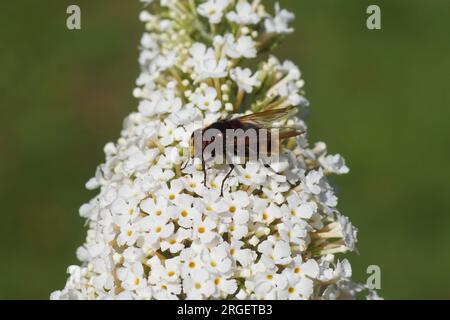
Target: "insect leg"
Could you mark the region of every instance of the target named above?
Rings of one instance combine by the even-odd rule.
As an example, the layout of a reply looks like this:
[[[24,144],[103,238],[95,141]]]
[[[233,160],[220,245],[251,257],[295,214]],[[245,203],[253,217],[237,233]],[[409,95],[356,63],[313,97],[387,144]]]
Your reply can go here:
[[[206,180],[207,178],[206,165],[204,157],[204,149],[202,152],[202,170],[204,174],[204,186],[206,187],[207,185]]]
[[[231,170],[230,168],[230,170],[224,178],[222,182],[221,189],[221,196],[223,196],[223,191],[225,182],[229,177],[235,168],[235,165],[231,164],[230,165]]]

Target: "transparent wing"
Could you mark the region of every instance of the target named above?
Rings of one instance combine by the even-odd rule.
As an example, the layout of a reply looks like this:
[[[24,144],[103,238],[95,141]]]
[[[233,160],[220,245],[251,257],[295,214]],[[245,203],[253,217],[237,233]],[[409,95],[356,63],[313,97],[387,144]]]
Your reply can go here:
[[[254,154],[265,155],[276,154],[280,152],[281,146],[283,141],[300,135],[304,134],[304,131],[288,128],[272,128],[267,130],[267,134],[257,134],[255,138],[258,140],[254,141],[250,141],[250,139],[239,138],[230,139],[226,139],[224,145],[226,151],[230,151],[234,154],[236,154],[237,150],[245,150],[245,155]]]

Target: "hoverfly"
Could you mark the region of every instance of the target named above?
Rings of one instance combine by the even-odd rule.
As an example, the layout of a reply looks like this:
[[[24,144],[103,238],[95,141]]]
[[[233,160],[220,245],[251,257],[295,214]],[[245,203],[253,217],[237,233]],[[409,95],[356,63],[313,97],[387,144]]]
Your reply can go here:
[[[272,109],[235,118],[227,118],[216,122],[202,129],[195,130],[191,137],[190,146],[190,157],[182,169],[186,168],[190,160],[196,158],[200,158],[202,163],[202,169],[204,176],[204,185],[206,186],[207,173],[206,169],[205,152],[212,143],[217,142],[224,148],[221,150],[228,150],[228,155],[235,156],[238,154],[238,150],[243,150],[244,162],[248,161],[252,156],[256,155],[257,160],[261,160],[261,156],[271,156],[280,154],[282,147],[282,143],[286,140],[303,134],[305,132],[291,128],[282,128],[272,127],[273,123],[287,119],[296,113],[297,107],[288,107],[286,108]],[[222,181],[221,190],[221,195],[223,195],[224,184],[235,168],[235,164],[226,161],[230,169]],[[217,153],[215,149],[208,153],[213,158],[225,155]],[[243,135],[243,139],[235,135],[229,133],[238,131]],[[255,139],[252,144],[250,132],[254,133]],[[213,133],[207,137],[207,132]],[[268,167],[267,163],[263,164]]]

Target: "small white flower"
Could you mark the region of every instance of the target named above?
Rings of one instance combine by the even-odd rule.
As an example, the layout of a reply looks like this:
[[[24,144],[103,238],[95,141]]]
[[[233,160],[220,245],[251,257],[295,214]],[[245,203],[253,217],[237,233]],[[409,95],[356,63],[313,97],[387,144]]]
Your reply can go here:
[[[174,134],[177,129],[177,127],[171,122],[167,120],[160,125],[158,133],[159,139],[159,143],[164,147],[168,146],[172,144],[176,141],[175,138],[175,134]]]
[[[249,218],[249,213],[246,208],[250,203],[250,199],[247,193],[243,191],[236,191],[238,192],[230,193],[225,195],[224,200],[226,204],[225,208],[226,208],[225,214],[233,219],[233,222],[238,225],[246,224]]]
[[[215,289],[214,283],[212,279],[210,279],[209,273],[204,269],[199,269],[192,272],[190,276],[186,278],[183,282],[183,286],[185,291],[187,295],[187,299],[196,300],[204,299],[210,297],[214,293]]]
[[[276,12],[275,17],[268,17],[265,21],[265,27],[267,32],[271,33],[286,34],[291,33],[295,30],[289,27],[289,23],[295,18],[294,14],[284,9],[280,9],[279,3],[275,3],[275,10]]]
[[[287,205],[283,205],[283,210],[288,217],[290,215],[294,221],[298,221],[299,218],[309,220],[317,210],[317,206],[315,202],[307,200],[306,195],[296,193],[292,193],[291,195],[287,197]]]
[[[171,169],[167,169],[165,170],[160,167],[156,165],[149,169],[150,177],[146,177],[145,182],[151,184],[150,188],[154,186],[155,185],[159,185],[164,182],[166,182],[173,178],[175,175],[174,171]]]
[[[225,52],[229,57],[233,59],[237,59],[242,57],[247,58],[252,58],[256,57],[257,53],[256,47],[254,42],[251,37],[247,36],[241,36],[236,40],[233,35],[227,34],[225,37]]]
[[[346,166],[344,158],[341,155],[338,154],[334,155],[326,155],[319,157],[319,162],[323,167],[324,169],[330,173],[341,174],[346,174],[349,172],[349,168]]]
[[[216,227],[216,222],[209,218],[204,219],[206,220],[198,220],[194,221],[193,231],[193,235],[194,239],[197,238],[203,243],[210,243],[215,239],[217,234],[214,230]]]
[[[261,272],[252,278],[251,280],[246,282],[246,286],[252,289],[255,293],[257,299],[271,299],[275,300],[278,299],[278,292],[286,288],[287,284],[287,279],[285,275],[272,272]]]
[[[199,249],[197,248],[189,247],[191,248],[187,248],[180,253],[180,258],[183,263],[182,270],[181,268],[183,278],[185,278],[194,271],[202,268],[204,263],[201,257],[201,252],[197,251]]]
[[[320,194],[322,191],[322,185],[321,183],[324,176],[322,170],[317,171],[313,170],[307,174],[305,178],[304,185],[305,191],[310,193],[316,195]]]
[[[203,16],[207,18],[208,18],[210,23],[215,24],[219,23],[222,19],[224,11],[228,6],[230,2],[229,0],[209,0],[199,5],[198,9],[198,13]]]
[[[289,279],[287,288],[284,292],[280,293],[280,299],[297,300],[308,300],[313,293],[314,283],[311,279],[304,277],[298,278],[300,279],[292,278]]]
[[[227,14],[227,19],[232,22],[245,25],[256,24],[261,20],[260,16],[256,13],[251,5],[245,0],[239,0],[236,6],[235,11],[232,11]]]
[[[181,179],[177,179],[179,180],[172,180],[170,184],[170,188],[167,187],[167,185],[162,185],[160,190],[158,191],[157,195],[162,197],[166,199],[171,203],[176,204],[178,200],[178,197],[183,190],[184,188],[183,183]]]
[[[169,203],[167,199],[163,198],[158,198],[157,201],[156,201],[151,198],[146,198],[140,203],[140,207],[143,212],[146,213],[151,216],[155,217],[155,218],[163,216],[170,216],[169,205]]]
[[[129,268],[125,268],[119,269],[118,273],[118,277],[122,280],[122,285],[124,289],[129,291],[141,289],[146,288],[147,284],[146,279],[142,276],[144,276],[143,267],[141,263],[135,263]]]
[[[201,212],[197,209],[194,203],[194,198],[188,195],[183,194],[179,196],[178,204],[175,209],[177,212],[178,223],[181,227],[186,228],[192,228],[195,221],[201,220],[202,216]]]
[[[240,170],[238,178],[241,183],[248,186],[265,184],[264,183],[267,177],[267,173],[261,168],[261,164],[260,163],[256,163],[248,162],[242,170]]]
[[[165,148],[164,153],[160,156],[156,165],[163,169],[171,169],[176,165],[181,163],[181,158],[179,152],[179,150],[175,147],[169,147]]]
[[[276,219],[280,219],[282,215],[281,212],[280,208],[276,205],[272,203],[268,203],[267,201],[264,201],[261,205],[254,207],[255,213],[256,214],[255,221],[260,222],[266,224],[270,224],[276,220]]]
[[[179,263],[180,263],[178,258],[168,259],[165,262],[165,266],[163,266],[159,258],[156,256],[148,260],[147,265],[149,265],[152,271],[149,274],[148,281],[152,286],[153,295],[155,299],[162,300],[170,300],[177,299],[177,295],[181,293],[181,287],[179,275]]]
[[[121,246],[126,245],[130,246],[134,244],[140,235],[139,229],[137,224],[125,223],[124,224],[120,226],[120,231],[119,235],[117,239],[117,243]]]
[[[205,250],[203,257],[205,264],[206,268],[210,273],[222,275],[229,275],[231,271],[232,265],[232,260],[229,253],[229,247],[228,243],[223,243],[218,246],[213,248],[209,251],[210,250]]]
[[[228,62],[226,58],[217,59],[213,48],[208,48],[205,44],[201,43],[194,43],[189,50],[189,58],[186,62],[186,66],[193,68],[195,75],[195,83],[211,78],[222,78],[226,76],[228,72],[227,68],[228,66]]]
[[[253,90],[253,88],[259,86],[261,83],[259,79],[259,72],[256,72],[253,76],[251,70],[247,68],[243,69],[239,67],[236,68],[231,70],[230,75],[231,79],[233,79],[236,83],[240,90],[242,90],[250,94]]]
[[[228,279],[220,275],[216,275],[213,280],[214,284],[218,290],[218,294],[220,298],[225,298],[229,295],[235,294],[238,288],[237,281],[234,279]]]
[[[301,257],[302,256],[297,256],[292,262],[288,269],[287,268],[288,277],[292,278],[296,278],[305,277],[312,279],[316,279],[319,275],[320,271],[318,263],[313,259],[309,259],[308,261],[304,262],[303,261]]]
[[[258,246],[258,250],[262,255],[261,259],[264,264],[269,268],[273,268],[274,264],[280,264],[282,265],[290,263],[292,259],[291,254],[291,249],[289,243],[282,241],[276,241],[273,237],[269,237],[269,239],[264,241]]]
[[[217,99],[218,94],[217,93],[216,89],[215,89],[211,87],[206,87],[206,88],[198,90],[191,98],[191,100],[194,104],[196,106],[200,109],[203,110],[207,110],[212,112],[216,112],[221,109],[222,105],[221,101]]]
[[[181,265],[180,267],[181,262],[179,257],[164,260],[164,266],[159,259],[150,259],[147,264],[151,266],[152,272],[149,278],[149,283],[156,283],[161,282],[173,284],[178,284],[180,280],[180,271]]]
[[[177,232],[166,238],[161,241],[160,246],[162,251],[167,251],[168,249],[170,253],[174,254],[179,252],[185,248],[185,246],[184,241],[191,238],[192,234],[191,230],[186,229],[182,228],[180,228],[176,231]]]
[[[204,187],[203,180],[203,173],[196,171],[191,175],[188,175],[183,178],[184,188],[190,192],[194,192],[198,195],[203,195],[204,193],[208,193],[208,189]]]
[[[306,250],[307,246],[306,245],[306,240],[308,235],[308,231],[311,230],[306,222],[302,221],[298,223],[294,223],[290,220],[284,220],[283,223],[277,224],[277,229],[279,233],[282,240],[288,243],[294,244],[299,246],[302,251]]]
[[[228,7],[229,3],[229,0],[209,0],[199,5],[198,9],[198,13],[202,16],[208,18],[210,23],[215,24],[217,24],[221,22],[224,12],[224,10]]]
[[[358,230],[353,225],[347,217],[340,215],[339,216],[338,221],[342,233],[341,237],[342,237],[344,241],[346,246],[348,247],[350,251],[354,251],[356,249],[357,237]]]
[[[169,217],[162,215],[157,217],[151,216],[145,217],[139,221],[139,227],[141,231],[146,233],[145,238],[151,245],[162,239],[165,239],[169,237],[173,234],[175,228],[173,223],[169,221]]]
[[[234,258],[240,264],[245,268],[249,267],[256,258],[257,254],[253,251],[249,249],[243,249],[241,248],[245,245],[243,241],[232,240],[231,242],[230,249],[230,256]]]
[[[127,158],[123,164],[123,169],[125,174],[130,176],[134,173],[143,169],[147,168],[151,160],[153,160],[154,154],[150,152],[144,152],[135,146],[132,146],[127,151]]]
[[[205,60],[209,59],[213,59],[215,56],[214,50],[212,48],[208,48],[205,44],[197,42],[196,41],[189,49],[189,58],[186,62],[187,66],[192,67],[194,67],[202,61]]]
[[[224,78],[227,74],[228,61],[224,58],[218,60],[216,59],[209,59],[201,61],[195,68],[195,73],[197,74],[196,81],[197,82],[211,78]]]

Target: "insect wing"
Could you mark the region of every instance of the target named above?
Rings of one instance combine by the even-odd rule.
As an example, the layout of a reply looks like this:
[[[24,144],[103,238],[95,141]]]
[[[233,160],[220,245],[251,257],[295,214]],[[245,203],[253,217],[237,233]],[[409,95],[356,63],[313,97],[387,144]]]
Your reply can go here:
[[[272,127],[273,123],[286,119],[294,115],[297,111],[297,107],[290,107],[286,108],[274,109],[252,114],[246,115],[236,119],[237,120],[244,124],[250,124],[261,128],[265,128]]]

